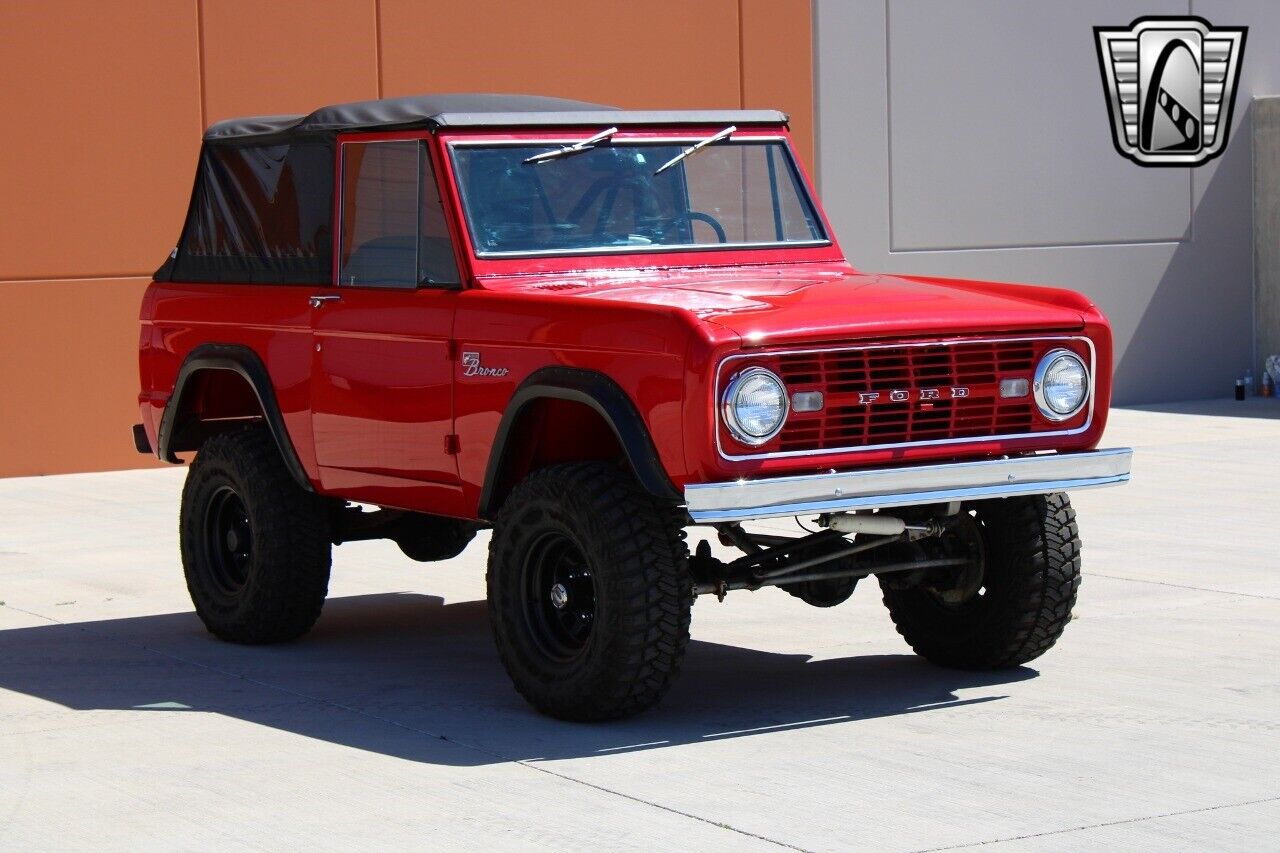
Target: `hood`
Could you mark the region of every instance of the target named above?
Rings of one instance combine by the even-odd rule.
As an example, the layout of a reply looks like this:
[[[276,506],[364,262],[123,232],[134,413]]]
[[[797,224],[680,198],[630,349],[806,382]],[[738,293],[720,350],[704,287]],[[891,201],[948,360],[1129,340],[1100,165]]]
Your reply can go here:
[[[758,290],[750,297],[763,304],[758,308],[709,313],[704,319],[735,331],[748,343],[771,344],[801,340],[812,341],[852,338],[922,336],[964,333],[998,333],[1018,331],[1080,329],[1085,323],[1080,310],[1053,303],[1054,290],[1037,299],[1036,288],[882,275],[847,274],[792,286]]]
[[[733,331],[750,345],[761,345],[866,338],[1081,329],[1089,303],[1075,293],[1049,288],[973,281],[855,273],[849,270],[793,271],[757,268],[753,270],[685,270],[619,278],[581,278],[525,285],[517,288],[613,301],[665,305],[690,311],[703,320]]]

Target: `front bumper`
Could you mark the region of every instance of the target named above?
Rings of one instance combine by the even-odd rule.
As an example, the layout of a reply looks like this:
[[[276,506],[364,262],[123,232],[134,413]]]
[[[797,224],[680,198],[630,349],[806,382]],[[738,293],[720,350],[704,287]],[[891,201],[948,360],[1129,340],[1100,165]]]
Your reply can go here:
[[[990,498],[1043,494],[1124,483],[1129,479],[1132,454],[1131,448],[1115,448],[1076,453],[1048,454],[979,461],[866,470],[688,485],[683,492],[692,521],[705,524],[831,512],[943,503]]]

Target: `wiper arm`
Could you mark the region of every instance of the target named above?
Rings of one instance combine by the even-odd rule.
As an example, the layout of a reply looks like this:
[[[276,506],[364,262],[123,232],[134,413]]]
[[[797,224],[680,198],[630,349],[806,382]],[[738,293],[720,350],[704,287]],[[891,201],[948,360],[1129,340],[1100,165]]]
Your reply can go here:
[[[697,143],[684,150],[661,166],[654,172],[655,176],[670,168],[699,150],[716,142],[727,138],[737,130],[736,126],[730,125],[712,136]]]
[[[598,133],[587,139],[529,157],[522,161],[525,164],[536,164],[587,151],[608,140],[619,131],[617,127],[612,127]]]

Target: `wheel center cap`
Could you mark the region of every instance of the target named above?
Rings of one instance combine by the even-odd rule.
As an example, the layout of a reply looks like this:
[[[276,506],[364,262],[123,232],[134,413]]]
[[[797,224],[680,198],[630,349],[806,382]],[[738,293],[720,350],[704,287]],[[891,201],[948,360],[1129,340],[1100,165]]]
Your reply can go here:
[[[549,594],[552,605],[557,609],[561,609],[567,605],[569,596],[567,588],[563,584],[557,583],[551,589]]]

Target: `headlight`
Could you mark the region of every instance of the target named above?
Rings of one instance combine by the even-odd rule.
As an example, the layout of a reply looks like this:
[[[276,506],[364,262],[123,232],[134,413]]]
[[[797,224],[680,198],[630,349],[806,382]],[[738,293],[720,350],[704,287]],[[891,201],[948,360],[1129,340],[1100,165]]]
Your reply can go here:
[[[770,371],[762,367],[752,367],[736,375],[730,382],[725,392],[722,407],[724,421],[734,438],[748,446],[758,446],[770,440],[781,430],[787,416],[789,404],[782,380]]]
[[[1088,398],[1089,392],[1089,375],[1084,363],[1076,354],[1064,349],[1055,349],[1046,354],[1039,363],[1034,378],[1034,396],[1041,413],[1051,421],[1064,421],[1078,413]]]

